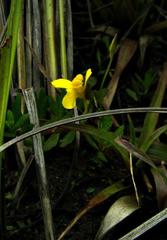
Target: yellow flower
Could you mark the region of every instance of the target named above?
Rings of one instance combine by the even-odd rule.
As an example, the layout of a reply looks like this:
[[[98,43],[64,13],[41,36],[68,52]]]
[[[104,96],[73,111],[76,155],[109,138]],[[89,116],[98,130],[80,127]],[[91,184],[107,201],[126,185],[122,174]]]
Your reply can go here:
[[[72,109],[76,107],[76,99],[79,98],[85,99],[85,92],[87,81],[91,75],[92,73],[91,69],[89,69],[86,71],[85,80],[82,74],[78,74],[72,81],[65,79],[60,79],[54,80],[50,83],[56,88],[65,88],[67,92],[62,101],[64,108],[68,109]]]

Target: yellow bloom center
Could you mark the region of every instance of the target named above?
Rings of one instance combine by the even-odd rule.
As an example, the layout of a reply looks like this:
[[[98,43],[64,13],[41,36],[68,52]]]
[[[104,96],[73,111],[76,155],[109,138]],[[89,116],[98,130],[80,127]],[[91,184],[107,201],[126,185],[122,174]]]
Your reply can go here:
[[[82,74],[78,74],[72,81],[72,88],[76,89],[84,87],[83,86],[83,81],[84,79]]]

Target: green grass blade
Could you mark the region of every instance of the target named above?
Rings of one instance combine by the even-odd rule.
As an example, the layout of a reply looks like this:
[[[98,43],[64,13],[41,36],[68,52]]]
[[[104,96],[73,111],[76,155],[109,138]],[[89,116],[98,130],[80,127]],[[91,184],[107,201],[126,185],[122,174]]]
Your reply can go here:
[[[158,121],[159,115],[158,113],[147,113],[146,118],[145,116],[144,124],[139,140],[139,147],[142,148],[142,146],[146,144],[148,139],[153,133],[154,132]],[[162,103],[162,99],[163,100],[166,88],[167,80],[166,82],[167,76],[167,63],[165,63],[164,66],[164,68],[161,74],[160,80],[159,80],[157,88],[153,96],[150,107],[160,107]]]
[[[61,67],[61,73],[63,78],[67,78],[67,60],[66,51],[65,34],[65,30],[64,13],[64,0],[59,0],[59,14],[60,30],[60,51]]]
[[[1,125],[0,132],[0,143],[2,143],[3,139],[4,124],[5,122],[6,112],[8,100],[9,92],[12,76],[13,67],[16,49],[16,48],[18,33],[20,19],[22,7],[22,0],[17,0],[13,1],[12,0],[10,14],[8,18],[8,24],[6,34],[6,38],[9,42],[4,46],[5,47],[0,49],[1,58],[0,59],[0,111],[0,127]]]
[[[56,79],[57,77],[57,58],[56,53],[55,34],[55,18],[54,8],[55,10],[54,3],[56,1],[50,0],[43,0],[43,8],[44,16],[43,14],[44,30],[43,32],[44,36],[44,40],[45,54],[46,60],[45,60],[47,67],[48,72],[51,79]],[[55,90],[53,87],[49,87],[49,92],[52,97],[55,97]]]
[[[149,138],[148,138],[146,143],[145,144],[141,144],[143,145],[139,148],[143,151],[146,152],[149,148],[154,142],[156,140],[160,137],[160,135],[166,132],[167,130],[167,125],[165,125],[161,127],[157,129],[156,128],[156,132],[155,130],[152,135],[151,134]]]
[[[4,130],[6,114],[9,92],[11,83],[13,67],[15,56],[17,42],[19,25],[22,9],[22,0],[12,0],[11,3],[10,9],[10,13],[8,17],[8,22],[7,29],[5,35],[6,40],[8,40],[8,41],[4,47],[0,49],[0,146],[3,142]],[[1,230],[0,235],[1,233],[0,239],[3,239],[3,234],[2,229],[4,224],[3,221],[3,202],[2,181],[2,155],[0,155],[0,214]]]

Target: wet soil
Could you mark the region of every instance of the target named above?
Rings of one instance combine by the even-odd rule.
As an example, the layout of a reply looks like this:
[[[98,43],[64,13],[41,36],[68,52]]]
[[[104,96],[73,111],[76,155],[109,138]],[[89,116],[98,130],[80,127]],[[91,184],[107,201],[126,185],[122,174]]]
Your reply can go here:
[[[76,164],[75,162],[71,170],[72,158],[72,150],[68,150],[64,157],[64,149],[61,152],[53,154],[47,154],[46,159],[46,165],[51,202],[53,207],[53,216],[56,239],[76,215],[86,204],[89,199],[104,188],[116,181],[122,179],[129,178],[129,174],[122,163],[113,160],[112,162],[100,163],[85,158],[83,152],[80,156]],[[39,198],[38,193],[38,185],[36,181],[35,165],[33,162],[23,182],[22,192],[19,199],[14,203],[7,199],[6,220],[8,229],[6,239],[15,240],[44,240],[45,238]],[[102,204],[96,207],[83,216],[64,239],[67,240],[93,240],[99,228],[101,222],[107,211],[113,202],[119,195],[115,197],[107,200]],[[139,224],[144,220],[143,215],[140,215],[140,220],[136,215],[136,225],[134,225],[134,218],[127,224],[119,226],[114,233],[107,234],[105,240],[111,239],[115,240],[123,234]],[[164,226],[159,226],[152,234],[151,231],[145,236],[139,240],[165,239],[163,230]],[[13,188],[17,181],[17,175],[15,171],[10,171],[6,177],[7,181],[6,186],[6,192]],[[159,233],[156,239],[155,231]]]

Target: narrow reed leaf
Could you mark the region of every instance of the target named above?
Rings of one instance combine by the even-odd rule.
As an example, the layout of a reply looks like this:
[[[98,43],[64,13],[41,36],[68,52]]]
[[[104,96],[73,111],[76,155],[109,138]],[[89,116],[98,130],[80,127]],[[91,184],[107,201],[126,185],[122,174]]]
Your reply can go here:
[[[59,15],[60,31],[60,51],[61,67],[61,74],[63,78],[67,78],[67,62],[66,49],[66,45],[65,28],[65,21],[64,17],[65,3],[67,3],[63,0],[59,0]]]
[[[0,146],[3,142],[4,132],[6,113],[7,109],[8,99],[10,88],[12,76],[14,62],[16,50],[16,46],[17,42],[19,26],[22,10],[22,5],[23,1],[21,0],[12,0],[11,3],[10,8],[10,12],[7,21],[7,26],[6,31],[4,34],[5,43],[7,43],[2,47],[4,48],[0,48],[0,56],[1,54],[0,61],[0,114]],[[3,230],[4,226],[3,215],[4,208],[3,205],[3,201],[2,180],[3,176],[2,169],[3,165],[2,158],[2,154],[0,154],[0,220],[1,224],[0,231],[0,239],[4,240],[3,239]]]
[[[39,1],[37,0],[33,0],[32,3],[32,13],[33,19],[32,17],[33,25],[33,30],[32,35],[33,33],[32,40],[32,44],[34,50],[35,48],[35,52],[41,64],[42,54],[42,46],[41,29],[41,19],[40,12]],[[35,61],[33,59],[33,86],[35,90],[35,91],[39,91],[41,86],[41,75],[37,65]]]
[[[57,61],[56,52],[55,33],[55,23],[54,2],[56,1],[50,0],[43,0],[43,5],[44,13],[43,18],[44,38],[45,58],[47,59],[45,59],[47,70],[51,79],[56,79],[57,77]],[[55,97],[55,89],[49,86],[48,84],[49,93],[54,99]]]
[[[71,0],[67,0],[67,15],[66,26],[68,23],[67,32],[67,57],[68,73],[68,78],[71,79],[72,79],[73,73],[73,60],[74,62],[73,57],[73,28],[72,17]]]
[[[140,148],[142,151],[146,152],[149,148],[154,142],[156,140],[160,137],[160,135],[166,132],[167,132],[167,125],[165,125],[155,130],[151,136],[150,134],[150,137],[146,140],[148,141],[143,144],[142,145]]]
[[[27,41],[30,45],[31,47],[32,45],[32,2],[31,0],[27,0],[26,3],[26,37]],[[25,48],[26,46],[26,86],[27,88],[32,87],[32,55],[28,46],[26,44]]]
[[[154,132],[158,121],[159,115],[158,113],[147,113],[144,122],[144,126],[143,126],[141,134],[139,138],[139,142],[138,144],[141,149],[143,145],[145,145],[148,140],[148,139],[153,133]],[[160,107],[162,103],[164,96],[167,84],[167,62],[165,62],[163,68],[158,84],[156,90],[154,94],[151,102],[150,107]]]

